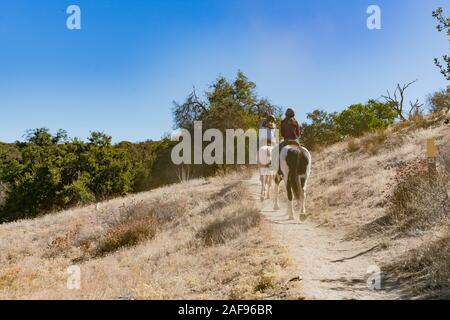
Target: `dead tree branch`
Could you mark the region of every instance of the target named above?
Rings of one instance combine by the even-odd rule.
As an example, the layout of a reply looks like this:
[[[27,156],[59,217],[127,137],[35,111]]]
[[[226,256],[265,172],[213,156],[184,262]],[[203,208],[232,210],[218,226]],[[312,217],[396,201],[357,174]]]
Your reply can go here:
[[[406,84],[401,85],[398,83],[395,89],[392,94],[392,96],[389,90],[387,90],[387,95],[382,95],[382,98],[387,102],[385,103],[389,103],[396,112],[402,121],[406,120],[405,116],[404,115],[404,110],[405,92],[408,88],[409,87],[416,82],[417,82],[417,79],[413,81]]]
[[[413,103],[412,101],[409,102],[410,106],[410,109],[408,114],[410,118],[416,116],[421,115],[423,111],[423,108],[424,104],[419,102],[419,99],[415,99],[417,100]]]

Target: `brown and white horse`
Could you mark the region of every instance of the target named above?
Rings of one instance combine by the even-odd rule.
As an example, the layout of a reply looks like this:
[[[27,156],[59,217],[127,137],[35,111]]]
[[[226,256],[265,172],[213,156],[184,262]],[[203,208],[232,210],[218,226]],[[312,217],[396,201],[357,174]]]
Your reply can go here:
[[[296,218],[302,220],[305,218],[306,208],[306,196],[307,182],[311,172],[311,163],[312,159],[310,153],[306,148],[292,145],[288,145],[281,150],[279,158],[280,167],[284,177],[279,176],[277,172],[275,176],[275,186],[274,209],[279,210],[278,196],[279,184],[283,178],[285,182],[289,204],[287,212],[290,219],[295,219],[294,214],[293,199],[295,198],[297,201],[302,214],[295,214]],[[273,157],[276,162],[277,158]]]

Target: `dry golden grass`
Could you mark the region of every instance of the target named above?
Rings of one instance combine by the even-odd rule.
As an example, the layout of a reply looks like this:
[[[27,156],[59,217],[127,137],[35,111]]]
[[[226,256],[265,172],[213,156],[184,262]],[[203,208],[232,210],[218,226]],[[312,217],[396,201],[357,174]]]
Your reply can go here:
[[[351,153],[356,152],[360,150],[360,145],[358,139],[354,138],[348,140],[348,144],[347,151]]]
[[[425,158],[426,140],[435,137],[440,154],[446,153],[449,145],[450,127],[440,124],[423,129],[419,129],[402,132],[397,132],[390,128],[383,132],[370,134],[359,139],[351,139],[334,145],[313,154],[313,173],[309,182],[308,193],[309,197],[308,206],[312,215],[322,223],[326,222],[330,226],[337,226],[351,230],[373,221],[386,215],[386,194],[388,185],[395,174],[396,168],[400,162],[406,162],[418,158]],[[364,140],[371,142],[363,146],[360,141]],[[368,152],[362,152],[363,148],[367,148]]]
[[[19,221],[0,225],[0,299],[196,299],[261,298],[280,294],[284,291],[282,274],[289,265],[286,251],[272,240],[270,233],[270,227],[261,219],[247,190],[241,182],[243,172],[214,178],[196,180],[102,203],[97,208],[93,205],[44,216],[36,219]],[[79,265],[81,272],[81,290],[71,290],[67,289],[67,268],[72,265]]]
[[[387,216],[392,224],[400,230],[404,232],[411,230],[425,230],[430,228],[437,224],[445,224],[449,207],[447,190],[448,174],[443,170],[438,170],[432,180],[430,179],[427,167],[427,161],[423,159],[417,159],[401,164],[397,169],[392,185],[390,185],[390,192],[387,198]]]
[[[376,155],[380,150],[383,147],[384,143],[388,137],[388,133],[384,130],[380,130],[375,132],[367,134],[360,138],[349,138],[347,142],[347,152],[352,153],[359,151],[367,153],[370,155]]]
[[[121,248],[126,247],[131,247],[136,245],[140,242],[154,238],[156,234],[158,227],[156,220],[151,217],[146,218],[132,218],[117,225],[108,230],[104,237],[101,240],[94,253],[95,256],[101,256],[116,251]]]
[[[435,240],[425,242],[418,247],[411,250],[404,254],[393,263],[388,265],[384,269],[394,274],[403,285],[405,292],[412,292],[411,296],[415,295],[422,298],[450,298],[450,226],[447,226],[446,231],[439,237]]]
[[[212,299],[236,299],[285,297],[284,274],[292,265],[285,249],[272,241],[270,226],[258,214],[245,186],[240,181],[251,176],[252,172],[246,169],[234,175],[224,172],[215,178],[195,180],[101,203],[97,209],[95,205],[77,208],[31,220],[18,221],[0,225],[0,299]],[[380,250],[372,252],[376,261],[382,264],[396,258],[399,262],[391,272],[399,277],[414,273],[423,275],[408,277],[410,284],[425,290],[440,290],[448,281],[448,236],[440,233],[441,219],[424,220],[404,217],[431,217],[435,212],[435,189],[427,189],[427,184],[420,185],[421,194],[414,193],[413,210],[404,215],[389,211],[389,184],[395,175],[400,163],[424,157],[426,138],[436,138],[439,154],[439,168],[442,169],[449,154],[450,126],[442,124],[441,119],[433,116],[426,125],[399,124],[353,141],[345,141],[313,153],[313,172],[309,181],[307,207],[312,219],[325,226],[346,231],[349,236],[381,244]],[[81,290],[67,289],[67,267],[78,264],[81,270]],[[398,215],[397,224],[386,223],[386,216]],[[415,221],[412,228],[395,228],[408,221]],[[443,187],[448,189],[448,176],[442,176]],[[433,284],[423,286],[419,283]]]
[[[447,172],[445,167],[450,158],[450,126],[444,123],[442,115],[435,114],[428,117],[413,120],[391,126],[384,131],[366,135],[358,139],[349,139],[313,154],[313,169],[308,190],[308,210],[314,219],[321,225],[347,231],[347,239],[366,241],[374,245],[379,244],[379,249],[371,253],[380,266],[389,265],[395,258],[404,266],[394,269],[386,267],[384,271],[392,276],[407,277],[409,271],[403,267],[410,267],[420,273],[422,277],[409,277],[408,283],[424,290],[429,290],[430,286],[423,286],[423,281],[434,284],[435,294],[442,297],[442,292],[439,288],[450,284],[448,276],[448,255],[449,238],[441,233],[442,226],[446,224],[450,210],[448,198],[449,189]],[[401,164],[419,159],[426,160],[426,141],[429,137],[436,139],[438,154],[438,169],[440,173],[436,178],[434,184],[430,184],[427,175],[413,175],[400,187],[391,185]],[[420,290],[416,290],[415,295],[420,296]]]
[[[206,246],[221,244],[225,243],[229,240],[237,237],[244,232],[258,225],[261,219],[261,216],[256,208],[246,208],[247,210],[236,212],[232,215],[225,218],[219,218],[218,221],[212,223],[198,232],[197,236],[203,241]]]

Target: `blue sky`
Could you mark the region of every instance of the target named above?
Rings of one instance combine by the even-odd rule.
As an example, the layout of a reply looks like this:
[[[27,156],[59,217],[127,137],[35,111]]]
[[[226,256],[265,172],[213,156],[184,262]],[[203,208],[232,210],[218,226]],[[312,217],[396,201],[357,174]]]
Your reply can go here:
[[[428,94],[448,84],[433,64],[433,58],[449,51],[448,42],[444,34],[437,33],[431,12],[440,5],[450,14],[448,0],[319,0],[315,1],[255,0],[146,0],[39,0],[0,1],[0,140],[9,142],[20,139],[27,129],[45,126],[54,131],[63,127],[72,136],[86,138],[91,130],[102,130],[112,135],[115,141],[157,139],[172,129],[172,100],[182,101],[194,84],[198,91],[204,91],[219,74],[232,78],[239,68],[257,84],[257,92],[279,106],[294,106],[301,122],[307,112],[317,108],[333,111],[340,110],[351,104],[378,97],[397,83],[420,79],[409,91],[409,99],[425,99]],[[382,12],[382,30],[368,30],[366,26],[366,8],[372,4],[380,5]],[[81,7],[82,30],[67,30],[66,25],[66,8],[73,3]]]

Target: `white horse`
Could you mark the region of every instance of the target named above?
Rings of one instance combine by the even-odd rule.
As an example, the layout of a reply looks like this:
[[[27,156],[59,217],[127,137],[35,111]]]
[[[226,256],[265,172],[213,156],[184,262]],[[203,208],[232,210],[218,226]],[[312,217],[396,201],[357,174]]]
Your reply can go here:
[[[288,145],[283,148],[280,153],[279,158],[279,162],[283,177],[279,176],[277,171],[275,178],[275,192],[274,209],[279,210],[278,196],[279,184],[284,177],[289,202],[287,212],[290,219],[294,219],[294,215],[293,198],[294,198],[298,201],[298,205],[301,210],[302,215],[298,214],[297,218],[302,220],[305,218],[306,208],[306,196],[307,182],[311,172],[311,163],[312,159],[310,153],[306,148],[292,145]],[[275,162],[279,157],[274,156],[273,156]]]
[[[265,198],[270,199],[270,190],[274,174],[271,167],[272,153],[273,146],[264,146],[259,149],[258,156],[258,165],[260,177],[261,185],[261,189],[260,198],[262,202]]]

